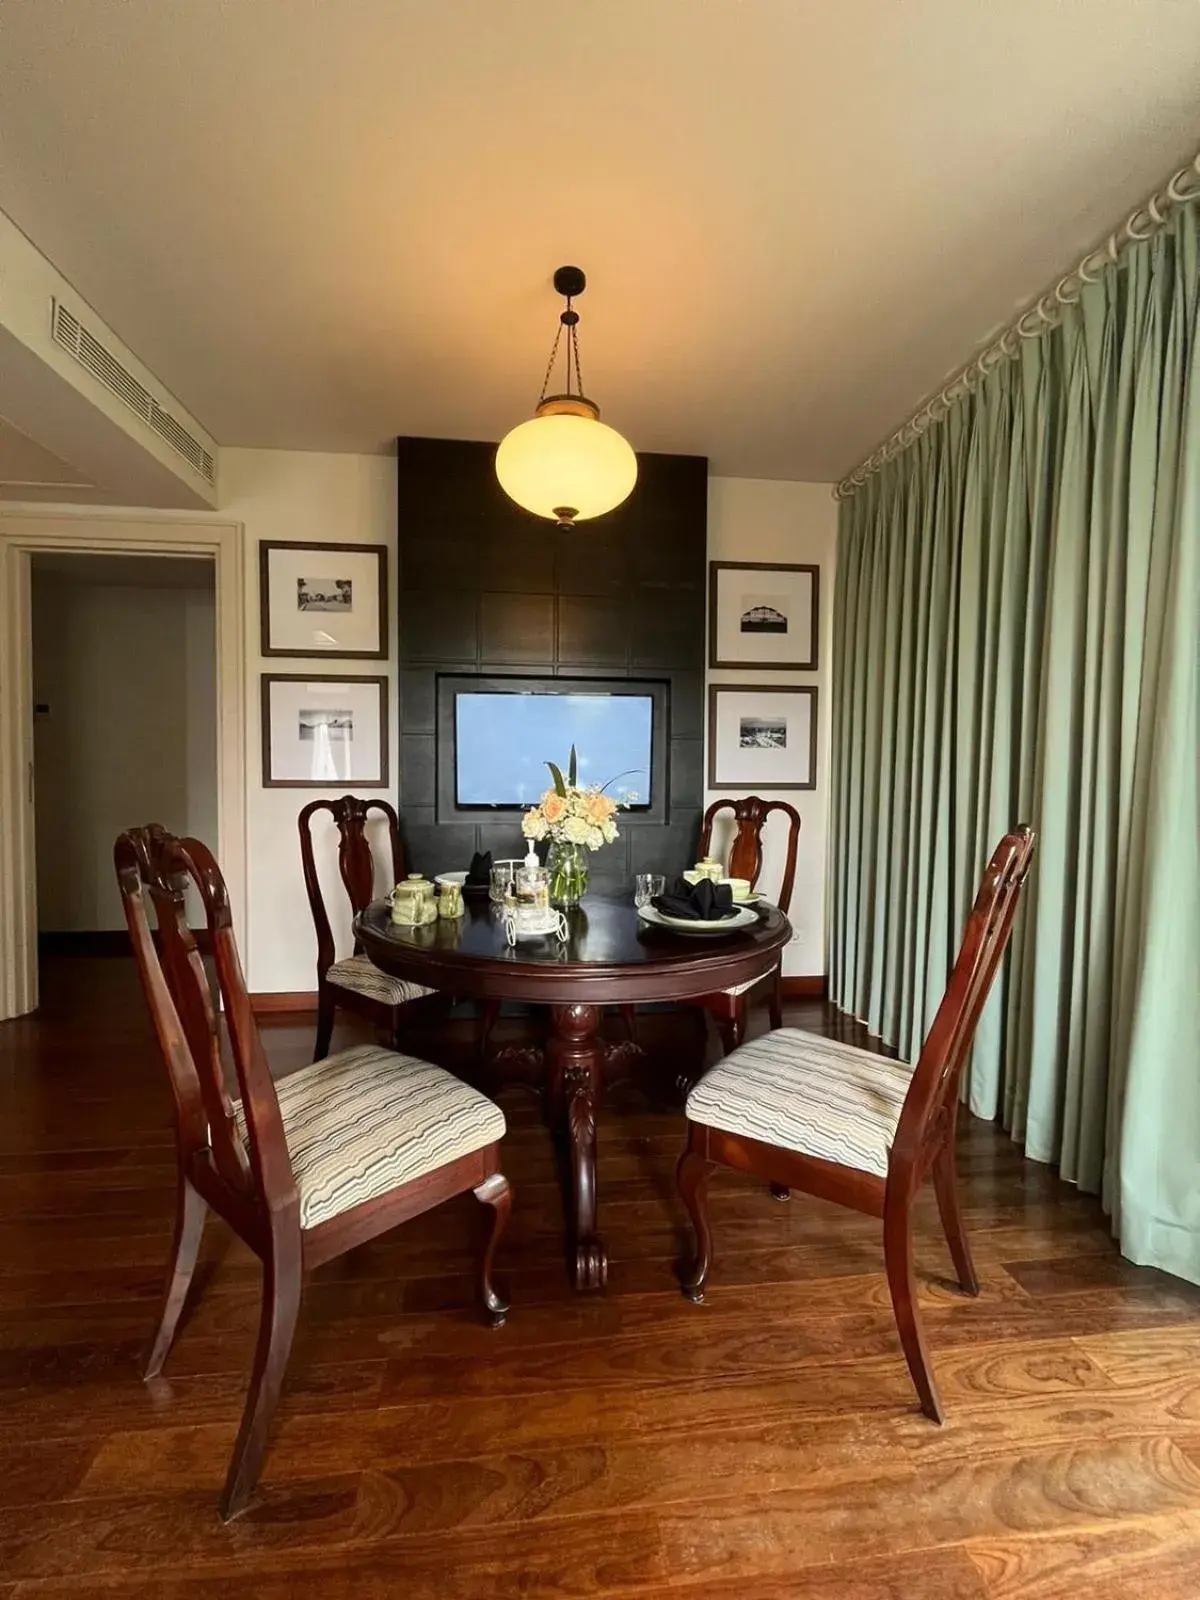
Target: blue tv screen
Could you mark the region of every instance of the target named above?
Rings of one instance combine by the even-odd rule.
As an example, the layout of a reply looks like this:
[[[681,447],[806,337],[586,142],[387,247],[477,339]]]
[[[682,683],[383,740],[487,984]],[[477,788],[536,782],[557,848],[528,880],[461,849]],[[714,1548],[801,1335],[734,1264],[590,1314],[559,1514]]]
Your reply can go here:
[[[608,794],[644,809],[650,804],[653,703],[651,695],[574,692],[472,692],[455,694],[455,744],[456,798],[458,806],[527,806],[536,802],[552,782],[545,761],[555,761],[565,774],[572,744],[577,750],[578,780],[582,785],[608,785]]]

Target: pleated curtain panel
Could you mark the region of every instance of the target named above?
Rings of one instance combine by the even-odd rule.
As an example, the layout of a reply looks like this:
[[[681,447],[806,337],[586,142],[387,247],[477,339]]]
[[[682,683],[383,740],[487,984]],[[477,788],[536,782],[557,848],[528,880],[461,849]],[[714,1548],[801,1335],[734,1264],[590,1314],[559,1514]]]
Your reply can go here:
[[[1030,822],[1041,837],[1006,972],[982,1018],[964,1092],[975,1115],[1000,1119],[1034,1160],[1059,1163],[1063,1177],[1101,1196],[1125,1255],[1200,1283],[1200,258],[1200,208],[1187,203],[1151,238],[1131,246],[1048,332],[1030,340],[841,505],[834,643],[830,981],[832,999],[913,1059],[941,994],[988,851],[1015,822]]]

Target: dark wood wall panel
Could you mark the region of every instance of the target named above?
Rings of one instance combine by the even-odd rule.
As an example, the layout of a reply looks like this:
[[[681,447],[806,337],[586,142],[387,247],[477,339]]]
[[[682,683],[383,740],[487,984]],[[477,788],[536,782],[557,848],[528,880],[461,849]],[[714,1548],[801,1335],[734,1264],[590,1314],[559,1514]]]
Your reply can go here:
[[[492,674],[661,678],[671,686],[667,824],[626,817],[620,841],[591,858],[594,884],[620,888],[639,870],[677,870],[694,855],[703,803],[702,743],[705,641],[707,461],[700,457],[639,454],[639,482],[630,500],[611,515],[564,533],[520,510],[503,494],[494,476],[494,444],[401,437],[398,441],[398,628],[400,675],[400,805],[412,865],[426,874],[465,866],[476,848],[507,856],[524,854],[517,814],[450,822],[437,820],[435,680],[439,672]],[[545,751],[550,759],[565,759],[566,752]]]

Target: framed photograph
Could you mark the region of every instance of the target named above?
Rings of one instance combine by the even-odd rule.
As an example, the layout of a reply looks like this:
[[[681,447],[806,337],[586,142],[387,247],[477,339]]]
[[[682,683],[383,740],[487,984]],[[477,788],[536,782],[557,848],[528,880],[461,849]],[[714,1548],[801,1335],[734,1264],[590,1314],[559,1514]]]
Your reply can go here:
[[[709,712],[708,788],[757,792],[788,789],[811,790],[816,788],[817,735],[817,687],[710,685]]]
[[[262,679],[262,743],[264,787],[324,788],[351,785],[356,788],[386,788],[389,781],[388,732],[388,686],[386,677],[354,677],[263,674]]]
[[[386,659],[388,652],[387,627],[387,549],[382,545],[264,542],[259,545],[261,654],[266,657],[312,657],[331,655],[345,658]]]
[[[819,568],[814,565],[770,565],[757,562],[710,562],[709,623],[709,667],[718,668],[762,666],[780,669],[815,670],[818,664]]]

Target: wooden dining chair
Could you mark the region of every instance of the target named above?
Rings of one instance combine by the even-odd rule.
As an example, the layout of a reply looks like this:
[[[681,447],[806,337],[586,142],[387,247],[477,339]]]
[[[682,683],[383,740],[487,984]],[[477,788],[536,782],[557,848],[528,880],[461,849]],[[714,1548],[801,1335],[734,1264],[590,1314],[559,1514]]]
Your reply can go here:
[[[801,820],[793,805],[752,795],[736,799],[723,799],[713,802],[705,811],[700,841],[700,857],[709,855],[715,819],[723,812],[733,811],[734,830],[726,876],[748,879],[753,889],[757,887],[763,864],[762,832],[768,817],[776,811],[788,818],[787,852],[776,905],[787,916],[794,883]],[[782,955],[773,970],[759,978],[701,997],[692,1002],[714,1018],[726,1053],[734,1049],[744,1041],[750,991],[761,985],[770,985],[767,994],[770,1025],[775,1030],[782,1026]]]
[[[482,1301],[493,1323],[503,1323],[508,1308],[491,1283],[494,1254],[511,1206],[511,1189],[500,1169],[499,1143],[505,1131],[504,1113],[488,1099],[435,1065],[373,1045],[359,1045],[273,1082],[242,973],[225,884],[217,864],[205,845],[152,826],[123,833],[113,851],[128,929],[174,1097],[178,1166],[176,1229],[161,1316],[143,1371],[147,1380],[158,1374],[170,1349],[192,1278],[209,1206],[263,1261],[263,1302],[250,1385],[219,1508],[226,1521],[245,1508],[261,1468],[297,1320],[304,1268],[316,1267],[469,1188],[493,1213],[481,1271]],[[227,1087],[214,996],[185,910],[188,884],[196,885],[205,909],[217,981],[229,1031],[236,1096]],[[150,933],[146,894],[155,908],[159,947]]]
[[[344,795],[335,799],[316,799],[301,808],[298,823],[304,879],[317,939],[318,1014],[314,1061],[327,1057],[338,1006],[366,1018],[396,1044],[408,1022],[415,1020],[436,991],[414,982],[382,973],[368,958],[356,939],[352,954],[337,961],[335,941],[317,870],[312,833],[312,819],[322,811],[331,814],[338,831],[338,863],[341,880],[348,895],[352,916],[361,912],[374,897],[375,864],[366,827],[372,811],[382,814],[388,829],[392,883],[400,882],[406,871],[398,818],[394,809],[387,801]]]
[[[677,1170],[678,1187],[696,1233],[696,1257],[684,1276],[684,1294],[702,1301],[713,1257],[706,1191],[713,1164],[720,1163],[785,1188],[797,1189],[882,1219],[885,1266],[901,1342],[924,1414],[941,1423],[944,1411],[928,1356],[915,1295],[911,1208],[925,1177],[932,1174],[940,1215],[960,1285],[968,1295],[979,1291],[958,1199],[955,1145],[960,1080],[979,1016],[1004,953],[1035,846],[1035,834],[1021,826],[1001,840],[985,870],[947,988],[915,1066],[791,1028],[774,1031],[732,1052],[699,1081],[687,1099],[688,1143]]]

